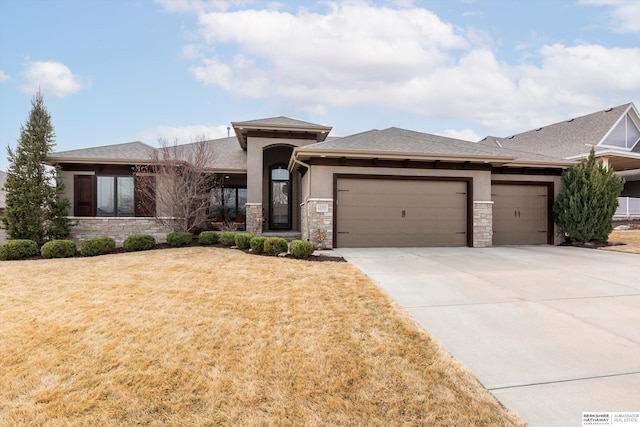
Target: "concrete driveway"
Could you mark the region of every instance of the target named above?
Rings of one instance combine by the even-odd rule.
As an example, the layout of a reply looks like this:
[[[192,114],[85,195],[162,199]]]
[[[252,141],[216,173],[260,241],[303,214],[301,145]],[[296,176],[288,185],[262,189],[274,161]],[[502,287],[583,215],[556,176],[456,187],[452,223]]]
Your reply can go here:
[[[453,356],[467,366],[494,396],[531,426],[582,426],[582,412],[597,411],[640,412],[640,255],[566,247],[540,246],[514,246],[489,248],[402,248],[340,249],[334,250],[362,270],[415,318],[431,336],[443,343]]]

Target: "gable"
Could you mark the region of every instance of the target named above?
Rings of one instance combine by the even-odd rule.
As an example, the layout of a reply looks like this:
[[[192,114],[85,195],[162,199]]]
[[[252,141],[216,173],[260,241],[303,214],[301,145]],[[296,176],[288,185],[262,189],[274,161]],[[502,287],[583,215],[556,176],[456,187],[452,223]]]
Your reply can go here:
[[[604,145],[617,148],[632,150],[636,145],[640,139],[640,130],[638,126],[631,116],[631,111],[620,118],[619,122],[615,125],[607,136],[603,140],[600,145]]]

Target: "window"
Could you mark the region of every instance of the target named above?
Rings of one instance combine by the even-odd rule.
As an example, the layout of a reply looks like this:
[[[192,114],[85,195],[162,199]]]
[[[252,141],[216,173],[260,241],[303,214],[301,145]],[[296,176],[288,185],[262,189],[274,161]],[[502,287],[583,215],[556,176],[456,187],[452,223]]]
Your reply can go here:
[[[272,167],[270,177],[271,182],[270,187],[271,196],[270,211],[270,227],[273,229],[286,229],[290,228],[290,207],[289,203],[290,195],[290,176],[289,172],[283,165]]]
[[[635,125],[628,113],[622,119],[610,133],[602,144],[620,148],[633,149],[633,148],[640,138],[640,130]]]
[[[212,212],[214,222],[221,222],[225,221],[234,222],[244,222],[246,213],[247,188],[213,188],[210,193]]]
[[[135,216],[134,185],[134,178],[130,176],[97,176],[97,216]]]
[[[155,176],[150,176],[102,175],[101,176],[77,174],[74,178],[74,196],[73,215],[87,217],[102,216],[107,217],[111,216],[130,217],[136,216],[147,217],[154,216],[156,211],[155,198]]]

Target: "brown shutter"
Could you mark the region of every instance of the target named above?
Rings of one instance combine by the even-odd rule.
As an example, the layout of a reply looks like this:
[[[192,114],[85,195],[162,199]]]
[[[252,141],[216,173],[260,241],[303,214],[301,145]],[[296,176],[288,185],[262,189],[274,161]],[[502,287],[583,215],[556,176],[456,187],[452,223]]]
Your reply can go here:
[[[74,216],[96,216],[96,194],[95,175],[74,175]]]
[[[143,176],[135,176],[135,215],[139,217],[150,217],[155,216],[156,209],[155,198],[155,176],[141,175]]]

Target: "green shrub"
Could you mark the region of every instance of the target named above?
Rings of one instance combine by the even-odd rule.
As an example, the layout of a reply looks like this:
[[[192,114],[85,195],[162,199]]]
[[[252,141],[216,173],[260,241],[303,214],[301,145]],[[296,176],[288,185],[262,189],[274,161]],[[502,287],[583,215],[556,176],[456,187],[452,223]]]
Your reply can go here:
[[[17,260],[39,255],[37,242],[26,239],[14,239],[6,241],[3,245],[0,245],[0,259],[5,260]]]
[[[238,233],[232,232],[223,232],[220,237],[220,242],[225,246],[231,246],[235,245],[235,235]]]
[[[220,236],[217,232],[213,231],[204,231],[199,234],[198,239],[199,243],[202,245],[212,245],[219,242],[220,238]]]
[[[149,250],[155,248],[156,244],[156,239],[152,235],[146,234],[134,234],[129,236],[124,240],[123,244],[123,248],[126,252],[139,251]]]
[[[193,240],[193,235],[188,232],[178,231],[176,232],[172,232],[167,235],[167,244],[172,247],[178,247],[185,246],[191,244]]]
[[[42,246],[40,251],[41,255],[45,258],[66,258],[71,257],[75,255],[77,251],[77,247],[76,243],[70,240],[53,240],[48,242],[47,242]]]
[[[268,237],[264,243],[264,252],[269,255],[274,256],[278,255],[279,253],[288,252],[288,245],[285,239],[276,237]]]
[[[597,160],[593,148],[592,148],[588,158],[572,166],[562,174],[562,188],[553,206],[553,219],[564,231],[569,241],[580,243],[591,241],[606,242],[612,230],[612,219],[618,205],[617,198],[623,189],[624,181],[614,171],[603,164],[601,160]]]
[[[115,239],[105,236],[98,236],[96,237],[91,237],[84,240],[81,244],[80,253],[84,256],[93,256],[107,254],[111,252],[115,249]]]
[[[315,250],[315,246],[313,243],[306,240],[293,240],[290,245],[289,250],[292,255],[296,258],[305,258],[311,255]]]
[[[264,243],[267,238],[262,236],[255,236],[251,238],[250,242],[250,246],[252,253],[258,254],[262,254],[264,251]]]
[[[253,235],[248,233],[237,233],[235,236],[235,245],[240,249],[248,249],[250,246],[250,242]]]

